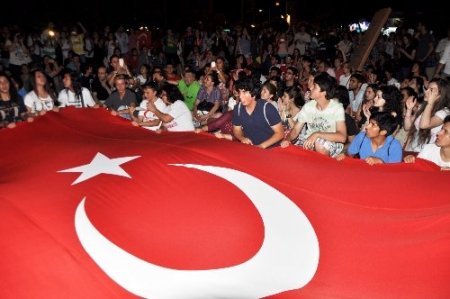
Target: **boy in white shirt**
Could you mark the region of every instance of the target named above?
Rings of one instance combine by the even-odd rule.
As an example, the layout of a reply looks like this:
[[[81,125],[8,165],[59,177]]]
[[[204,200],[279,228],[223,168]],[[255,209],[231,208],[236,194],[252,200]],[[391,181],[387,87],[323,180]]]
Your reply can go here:
[[[150,102],[154,103],[157,109],[165,114],[167,111],[167,106],[162,99],[157,96],[159,89],[157,83],[152,81],[152,82],[143,85],[142,89],[144,93],[144,99],[138,108],[130,107],[129,110],[132,120],[132,124],[136,126],[140,126],[150,130],[157,131],[161,126],[162,121],[152,112],[148,108],[148,103]],[[138,111],[138,116],[135,115],[135,111]]]
[[[311,101],[304,105],[302,109],[299,113],[298,120],[291,131],[286,140],[281,143],[281,147],[287,147],[292,140],[300,139],[296,144],[308,149],[333,157],[342,152],[344,144],[347,138],[345,120],[345,112],[343,106],[337,100],[333,99],[336,82],[335,78],[326,73],[321,73],[314,78],[314,84],[311,93]],[[305,137],[299,135],[306,123],[308,125]]]
[[[149,102],[147,108],[151,111],[162,121],[163,125],[163,129],[174,132],[194,132],[195,129],[193,124],[193,120],[192,113],[184,102],[184,97],[176,86],[168,84],[164,84],[161,89],[161,98],[167,106],[166,112],[160,111],[156,106],[154,102]]]

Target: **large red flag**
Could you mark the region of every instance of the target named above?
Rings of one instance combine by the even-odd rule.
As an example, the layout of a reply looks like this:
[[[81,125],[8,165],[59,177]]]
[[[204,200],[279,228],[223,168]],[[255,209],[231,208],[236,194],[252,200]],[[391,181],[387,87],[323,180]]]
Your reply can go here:
[[[369,166],[358,160],[347,159],[341,162],[297,148],[266,150],[191,133],[155,133],[139,128],[100,109],[66,109],[58,113],[49,113],[30,124],[21,124],[16,129],[0,130],[0,276],[0,298],[9,298],[275,298],[450,298],[450,216],[449,175],[428,163]]]

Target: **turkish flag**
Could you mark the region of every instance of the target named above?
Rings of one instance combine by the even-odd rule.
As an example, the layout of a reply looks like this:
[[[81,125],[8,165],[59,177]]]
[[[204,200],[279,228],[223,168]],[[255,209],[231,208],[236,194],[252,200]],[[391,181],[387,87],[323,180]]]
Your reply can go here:
[[[0,130],[0,276],[0,298],[7,298],[367,298],[450,298],[450,217],[449,174],[424,161],[413,164],[382,165],[370,166],[359,160],[347,159],[341,162],[295,147],[267,150],[193,133],[156,133],[132,126],[128,121],[112,116],[104,110],[67,108],[58,113],[50,112],[31,123],[20,124],[17,128]]]

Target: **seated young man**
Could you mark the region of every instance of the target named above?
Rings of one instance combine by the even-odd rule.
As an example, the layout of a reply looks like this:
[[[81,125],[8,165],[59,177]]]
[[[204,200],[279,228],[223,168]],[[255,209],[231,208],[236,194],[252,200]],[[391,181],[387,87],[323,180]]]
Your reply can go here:
[[[117,115],[131,120],[131,117],[129,113],[129,108],[131,107],[135,108],[137,104],[136,96],[135,93],[127,88],[127,83],[126,76],[120,74],[114,77],[114,85],[117,91],[112,92],[106,100],[104,104],[111,112],[111,114],[115,116]]]
[[[417,157],[423,159],[430,161],[441,167],[441,170],[450,170],[450,115],[444,119],[442,128],[437,134],[435,143],[429,144],[424,145],[423,149],[419,153]],[[404,162],[409,163],[414,163],[416,159],[414,155],[409,155],[404,158]]]
[[[140,126],[150,130],[154,131],[158,130],[161,126],[162,121],[151,111],[148,108],[148,102],[153,102],[157,109],[163,113],[167,113],[167,107],[163,100],[158,96],[159,89],[157,83],[152,81],[148,83],[141,86],[144,93],[144,100],[140,103],[139,108],[131,107],[129,108],[129,112],[132,119],[132,124],[135,126]]]
[[[333,157],[341,153],[347,138],[345,119],[345,112],[342,104],[333,98],[336,84],[336,79],[325,73],[321,73],[314,78],[313,86],[310,96],[312,100],[305,104],[300,112],[296,123],[288,136],[288,140],[283,141],[281,147],[287,147],[291,141],[299,140],[296,144],[308,149]],[[299,136],[305,124],[307,125],[306,136]]]
[[[362,131],[354,138],[347,151],[348,155],[353,156],[357,154],[370,165],[386,163],[397,163],[402,161],[402,147],[399,141],[393,137],[393,133],[396,129],[398,124],[394,116],[393,116],[388,112],[378,112],[371,115],[369,122],[364,131]],[[336,157],[337,160],[341,160],[345,158],[345,154],[341,154]]]
[[[233,126],[233,134],[236,139],[245,144],[255,145],[265,149],[270,147],[277,146],[284,136],[280,115],[274,106],[265,101],[256,98],[259,94],[259,89],[255,86],[250,78],[245,78],[237,81],[235,87],[239,95],[240,103],[234,107],[232,120]]]

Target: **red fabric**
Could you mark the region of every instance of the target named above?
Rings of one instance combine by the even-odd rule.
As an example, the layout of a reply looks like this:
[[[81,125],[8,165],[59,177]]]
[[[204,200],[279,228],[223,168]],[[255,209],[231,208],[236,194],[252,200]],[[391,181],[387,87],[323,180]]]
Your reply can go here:
[[[448,190],[450,174],[424,161],[411,165],[402,164],[369,166],[358,160],[347,159],[340,162],[297,148],[267,150],[190,133],[155,133],[139,128],[101,109],[66,109],[58,113],[50,112],[29,124],[20,124],[17,128],[0,130],[0,257],[0,286],[1,298],[131,298],[135,296],[111,280],[93,261],[81,246],[74,229],[74,213],[80,201],[86,196],[86,210],[92,222],[113,242],[134,255],[157,264],[178,269],[208,269],[239,264],[255,255],[264,239],[264,224],[252,204],[241,191],[225,180],[197,170],[170,166],[179,163],[221,166],[245,172],[269,184],[290,198],[307,216],[317,235],[320,247],[320,259],[317,271],[311,281],[302,288],[281,293],[271,298],[450,298],[450,198]],[[132,177],[102,174],[71,186],[80,173],[62,173],[58,171],[89,163],[98,151],[111,158],[127,156],[142,156],[120,166]]]

